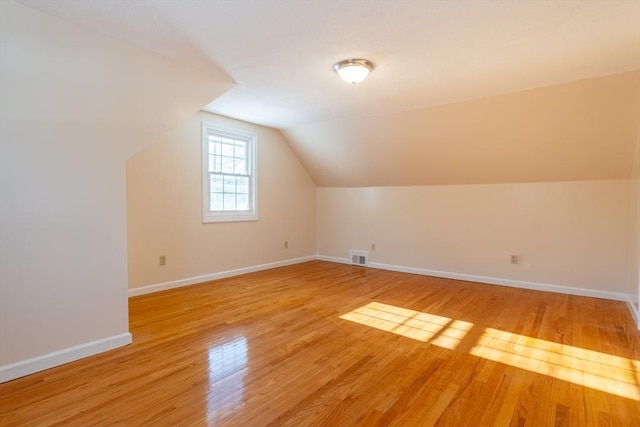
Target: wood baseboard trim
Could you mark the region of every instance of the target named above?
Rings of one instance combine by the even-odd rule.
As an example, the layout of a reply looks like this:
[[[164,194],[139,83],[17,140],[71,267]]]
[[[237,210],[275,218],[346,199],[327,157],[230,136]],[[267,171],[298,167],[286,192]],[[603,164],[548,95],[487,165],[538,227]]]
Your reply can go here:
[[[248,273],[260,271],[315,260],[316,256],[308,256],[252,266],[219,272],[166,282],[129,289],[127,294],[131,297],[153,293],[181,287],[193,285],[213,280],[221,279]]]
[[[620,293],[557,285],[523,281],[508,279],[464,274],[402,266],[371,262],[367,267],[387,270],[415,274],[445,278],[489,284],[514,287],[518,288],[590,297],[621,301],[628,301],[628,295]],[[349,264],[349,258],[341,258],[318,255],[316,259],[325,261]]]
[[[2,383],[41,371],[91,356],[120,347],[127,345],[132,343],[132,335],[129,332],[82,344],[32,358],[5,365],[0,367],[0,383]]]

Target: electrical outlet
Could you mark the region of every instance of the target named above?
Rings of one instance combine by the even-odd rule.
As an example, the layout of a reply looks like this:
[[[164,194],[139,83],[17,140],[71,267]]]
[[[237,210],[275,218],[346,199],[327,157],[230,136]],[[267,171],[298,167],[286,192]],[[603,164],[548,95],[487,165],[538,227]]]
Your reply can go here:
[[[162,266],[166,265],[166,257],[165,255],[161,255],[159,258],[159,265]]]
[[[516,255],[511,255],[511,264],[518,264],[518,256]]]
[[[287,249],[288,247],[288,241],[284,241],[284,248]]]
[[[376,243],[371,243],[371,249],[372,251],[376,250]]]

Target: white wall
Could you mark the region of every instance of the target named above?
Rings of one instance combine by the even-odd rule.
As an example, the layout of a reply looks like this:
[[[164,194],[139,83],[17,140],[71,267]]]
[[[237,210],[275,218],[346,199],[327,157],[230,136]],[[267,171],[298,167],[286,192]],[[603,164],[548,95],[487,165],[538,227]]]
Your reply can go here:
[[[0,5],[0,259],[0,380],[7,380],[129,342],[126,273],[125,158],[229,88],[233,83],[218,70],[197,70],[62,21],[13,2],[3,1]]]
[[[0,12],[0,381],[106,348],[92,344],[104,339],[116,346],[128,341],[126,255],[125,159],[145,145],[162,140],[158,150],[144,150],[129,161],[129,209],[130,285],[136,287],[239,267],[312,255],[315,247],[315,187],[276,131],[253,127],[269,149],[261,149],[260,221],[252,223],[200,224],[199,157],[199,115],[190,118],[163,140],[164,134],[233,84],[218,69],[198,70],[64,22],[10,1],[1,1]],[[371,258],[375,262],[613,292],[636,292],[625,288],[628,279],[623,261],[627,255],[629,180],[562,183],[343,189],[321,188],[317,196],[317,249],[321,255],[345,258],[349,248],[366,249],[373,240],[379,246]],[[144,193],[153,183],[145,179],[142,164],[160,183],[153,194]],[[516,252],[523,262],[515,267],[507,264],[509,254]],[[156,264],[160,253],[168,256],[168,264],[163,271]],[[233,250],[221,254],[219,244],[229,245]],[[281,246],[285,239],[291,243],[287,253]]]
[[[316,186],[277,130],[201,112],[191,117],[157,143],[147,147],[127,161],[129,286],[139,294],[141,287],[161,285],[165,288],[187,281],[194,283],[221,272],[315,256]],[[202,224],[201,145],[201,121],[206,121],[225,127],[252,132],[258,135],[258,221]],[[159,255],[167,256],[167,265],[159,266]],[[289,247],[284,249],[284,241],[288,241]]]
[[[628,278],[626,291],[630,303],[630,307],[635,316],[640,329],[640,128],[637,141],[633,166],[629,197],[628,236]]]
[[[405,187],[348,188],[318,188],[318,255],[346,259],[349,249],[370,250],[371,243],[376,243],[376,251],[370,251],[370,262],[375,263],[408,267],[436,272],[469,275],[479,279],[525,286],[548,285],[570,288],[557,290],[623,299],[626,280],[626,251],[629,180],[602,181]],[[510,264],[510,254],[519,256],[519,265]]]

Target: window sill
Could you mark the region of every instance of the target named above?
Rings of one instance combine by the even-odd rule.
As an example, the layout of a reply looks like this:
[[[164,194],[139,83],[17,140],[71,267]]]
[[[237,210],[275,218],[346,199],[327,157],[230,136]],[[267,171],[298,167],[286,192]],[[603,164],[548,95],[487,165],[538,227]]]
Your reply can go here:
[[[229,222],[258,221],[258,215],[254,213],[252,214],[207,214],[203,216],[203,223]]]

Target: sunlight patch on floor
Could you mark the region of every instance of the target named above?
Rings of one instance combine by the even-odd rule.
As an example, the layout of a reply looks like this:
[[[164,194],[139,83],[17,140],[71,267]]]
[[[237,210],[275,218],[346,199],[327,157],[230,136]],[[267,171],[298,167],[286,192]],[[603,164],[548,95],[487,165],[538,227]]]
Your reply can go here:
[[[487,359],[573,383],[635,400],[640,400],[640,391],[639,386],[636,382],[636,374],[640,368],[639,361],[586,349],[493,329],[488,327],[469,353]]]
[[[340,318],[420,341],[427,342],[449,349],[455,349],[458,344],[464,337],[473,324],[471,323],[431,314],[407,309],[377,302],[373,302],[343,315]]]
[[[640,401],[640,385],[637,380],[640,369],[640,361],[612,355],[582,348],[526,336],[490,328],[486,328],[469,353],[475,356],[505,364],[515,367],[634,400]],[[340,318],[423,342],[454,350],[474,326],[472,323],[377,302],[371,302],[339,317]]]

